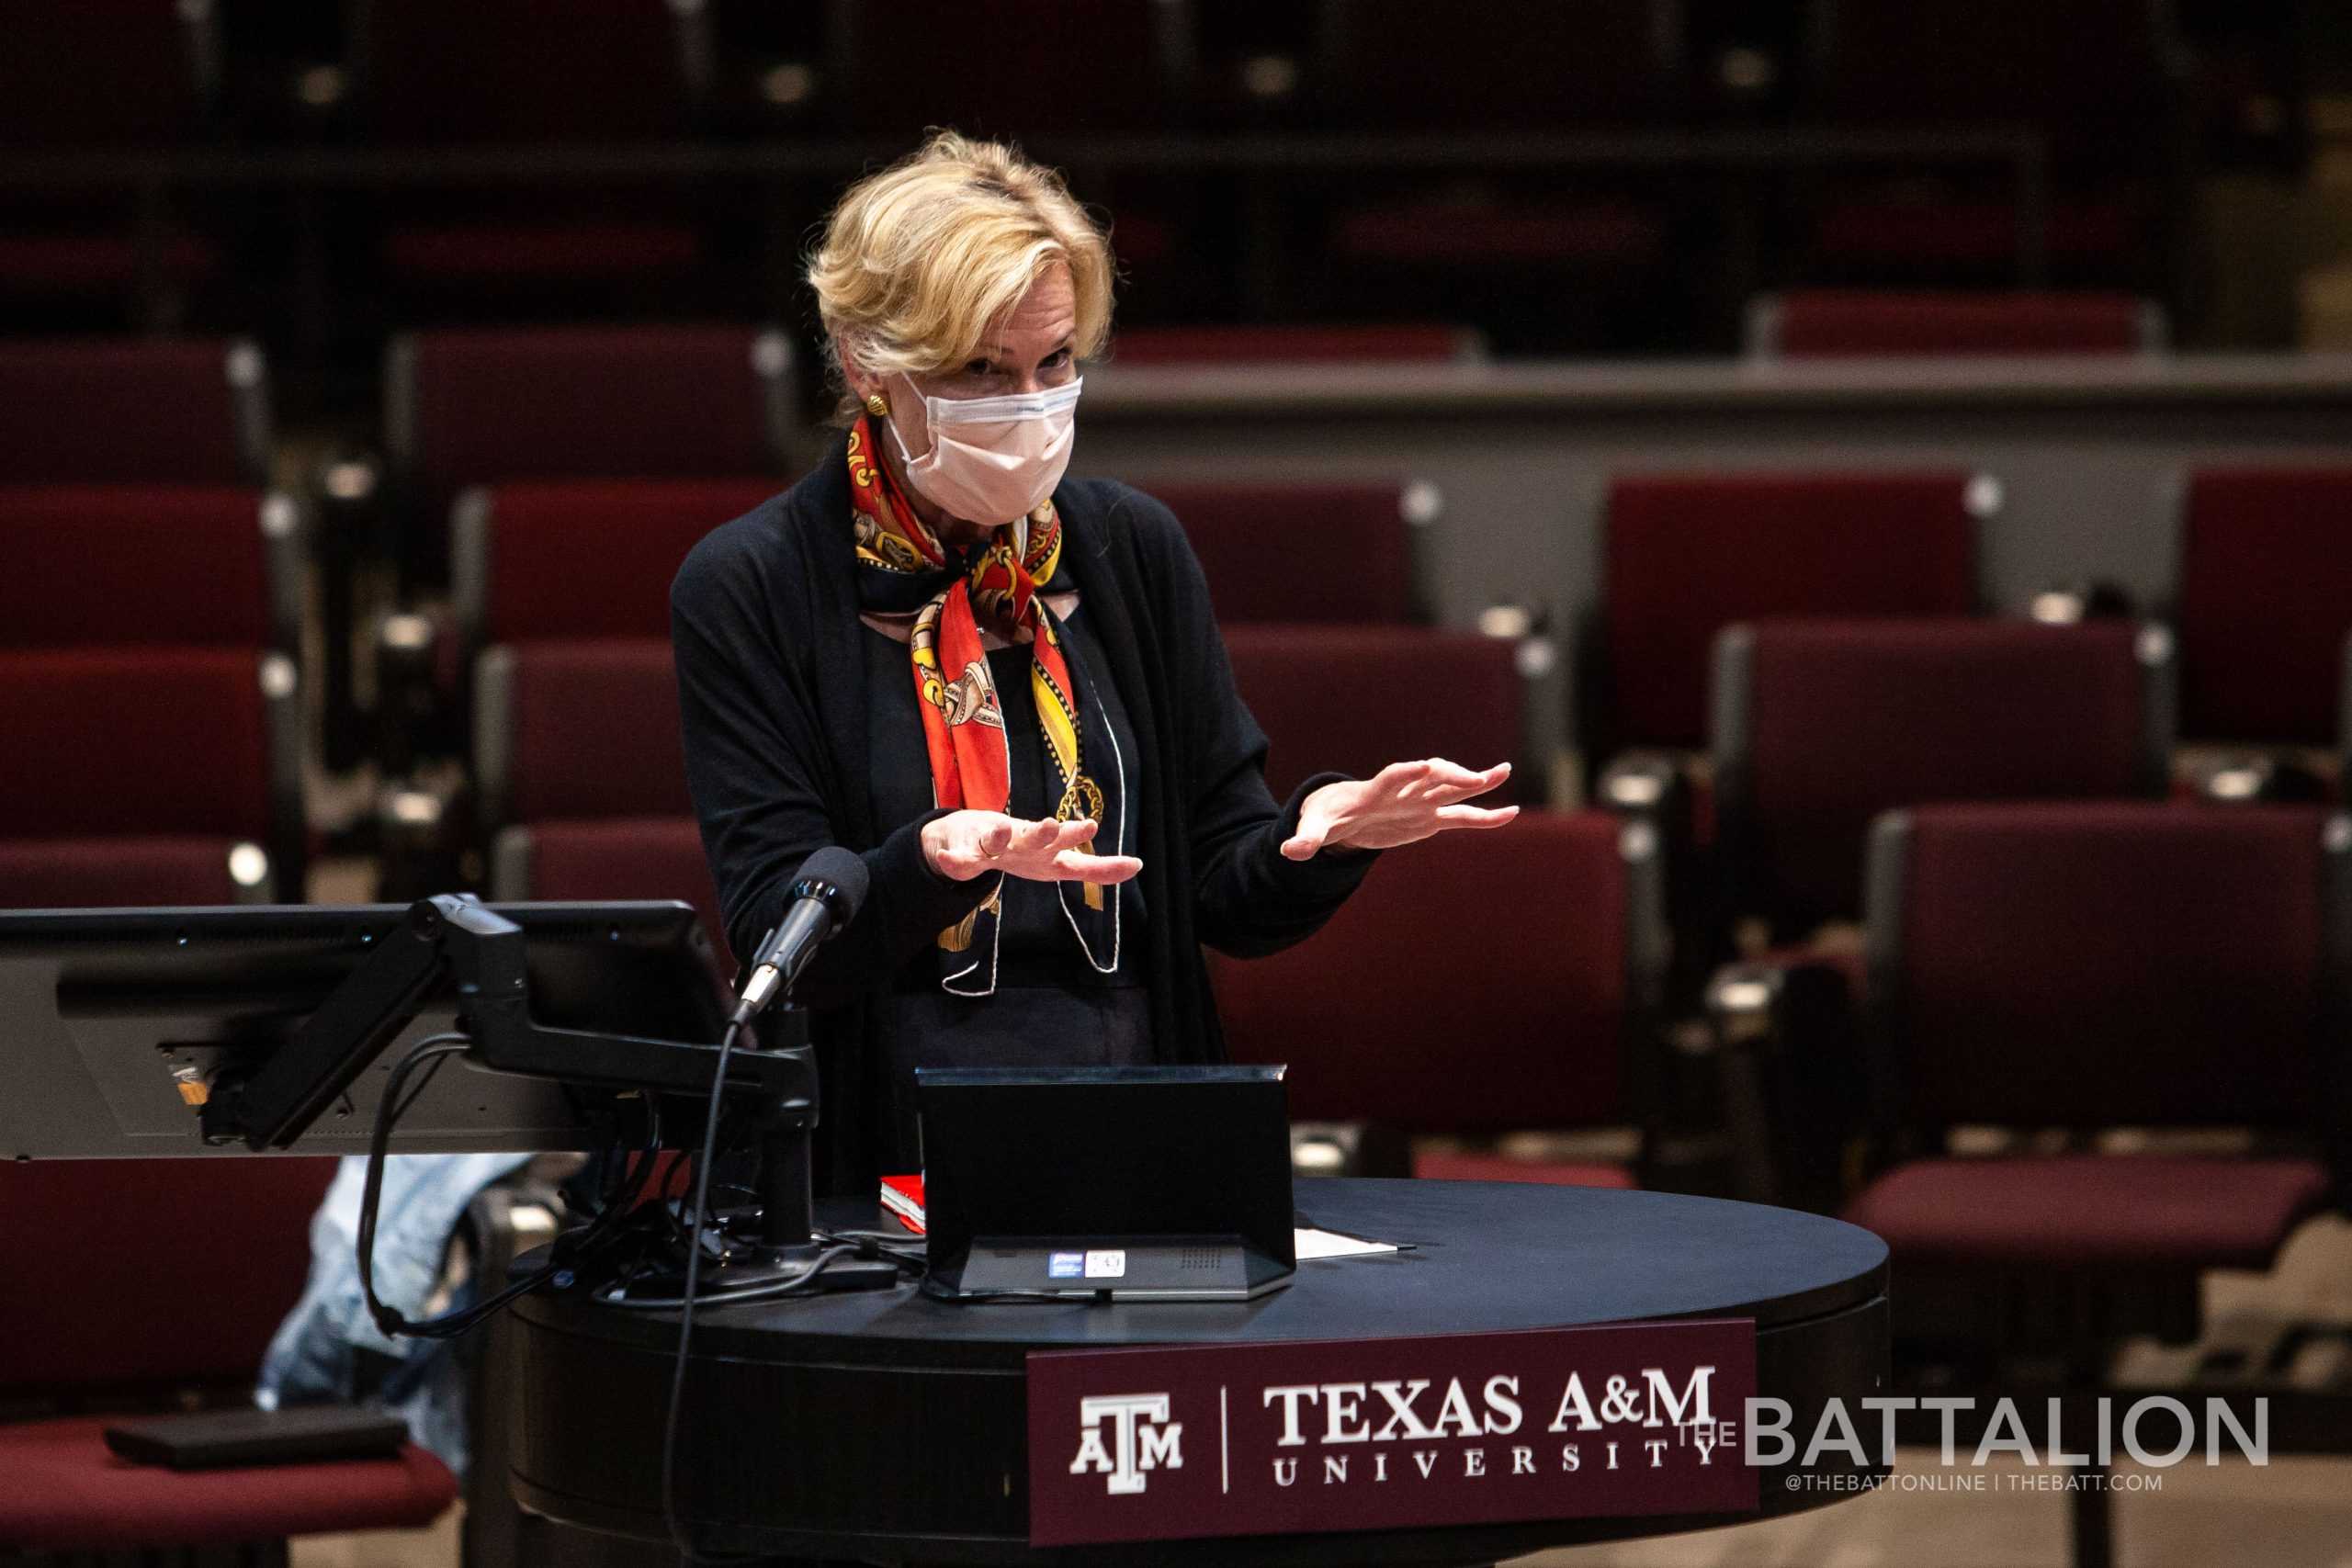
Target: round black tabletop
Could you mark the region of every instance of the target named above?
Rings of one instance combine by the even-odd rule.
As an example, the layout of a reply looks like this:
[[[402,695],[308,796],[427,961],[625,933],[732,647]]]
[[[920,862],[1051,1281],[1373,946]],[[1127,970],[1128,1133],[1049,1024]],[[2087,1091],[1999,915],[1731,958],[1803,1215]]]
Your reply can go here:
[[[1302,1262],[1291,1285],[1251,1302],[1227,1303],[944,1303],[902,1288],[697,1311],[678,1451],[680,1513],[703,1550],[901,1562],[1216,1563],[1477,1563],[1553,1546],[1733,1523],[1722,1516],[1611,1517],[1351,1535],[1256,1537],[1036,1551],[1027,1544],[1025,1357],[1029,1351],[1153,1345],[1392,1338],[1691,1317],[1749,1317],[1757,1324],[1758,1396],[1788,1401],[1792,1432],[1806,1434],[1824,1404],[1882,1393],[1888,1362],[1885,1245],[1860,1227],[1783,1209],[1672,1194],[1501,1183],[1327,1179],[1297,1183],[1301,1224],[1402,1244],[1408,1251]],[[512,1478],[525,1506],[566,1523],[663,1540],[659,1451],[678,1326],[675,1314],[615,1310],[571,1297],[530,1297],[515,1311]],[[1790,1485],[1781,1466],[1760,1476],[1760,1514],[1791,1512],[1852,1495],[1831,1483]],[[820,1223],[874,1224],[870,1203],[820,1209]]]

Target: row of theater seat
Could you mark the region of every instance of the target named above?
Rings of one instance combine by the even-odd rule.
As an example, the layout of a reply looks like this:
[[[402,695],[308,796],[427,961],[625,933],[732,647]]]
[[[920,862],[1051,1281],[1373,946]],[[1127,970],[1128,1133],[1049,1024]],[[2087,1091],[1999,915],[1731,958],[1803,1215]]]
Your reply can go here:
[[[1056,92],[1024,96],[1012,133],[1153,133],[1287,112],[1332,130],[1484,129],[1660,123],[1799,100],[1809,118],[1840,123],[2033,121],[2111,142],[2163,105],[2173,32],[2157,8],[2119,0],[2066,0],[2057,5],[1922,3],[1891,17],[1864,4],[1767,6],[1737,24],[1662,0],[1587,0],[1570,18],[1542,0],[1497,0],[1476,33],[1383,0],[1320,0],[1293,15],[1241,20],[1199,0],[943,0],[910,5],[886,28],[852,0],[794,7],[791,17],[754,17],[752,6],[641,0],[583,0],[560,27],[526,3],[362,4],[314,19],[254,17],[236,6],[191,6],[130,18],[98,17],[64,2],[28,6],[20,26],[42,40],[41,66],[10,73],[0,139],[21,144],[151,145],[243,130],[250,140],[342,120],[391,143],[640,141],[724,126],[912,135],[927,124],[991,122],[1006,111],[978,83],[1052,80]],[[2074,69],[2094,39],[2109,69]],[[124,91],[92,95],[88,83],[111,77]]]
[[[456,613],[447,684],[462,689],[474,653],[492,641],[662,633],[658,585],[698,533],[769,492],[785,435],[773,338],[711,328],[648,333],[449,334],[405,343],[392,358],[392,486],[428,516],[471,478],[625,468],[662,477],[621,482],[554,479],[465,492],[457,511]],[[1694,749],[1705,739],[1705,650],[1724,624],[1790,615],[1953,615],[1974,606],[1975,525],[1999,503],[1997,481],[1962,472],[1624,477],[1613,484],[1607,510],[1606,577],[1597,625],[1578,660],[1583,747],[1598,761],[1645,748]],[[2186,489],[2178,622],[2186,642],[2187,725],[2191,739],[2322,743],[2334,733],[2335,657],[2346,608],[2333,602],[2335,517],[2348,481],[2329,469],[2198,473]],[[255,570],[235,490],[79,490],[17,489],[6,519],[19,548],[87,558],[52,581],[18,583],[20,637],[38,647],[46,625],[128,640],[225,636],[239,615],[284,649],[293,598],[286,557],[301,508],[283,498],[259,505],[279,558]],[[1190,526],[1229,621],[1408,622],[1420,615],[1433,495],[1372,486],[1236,490],[1164,486]],[[187,473],[232,471],[250,446],[254,367],[234,352],[210,366],[211,395],[178,423]],[[66,367],[102,396],[120,348],[74,356],[50,350],[0,355],[0,368]],[[1319,704],[1269,680],[1254,692],[1277,737],[1312,734]],[[647,434],[621,415],[649,386],[685,409],[736,412]],[[28,440],[9,445],[17,465],[74,476],[105,460],[96,449]],[[1342,539],[1351,573],[1268,571],[1267,539],[1312,557]],[[69,433],[88,407],[67,373],[29,411],[59,411]],[[1244,674],[1285,658],[1280,634],[1250,632],[1236,648]],[[1494,649],[1463,651],[1470,688],[1499,690]],[[188,391],[203,358],[175,347],[158,355]],[[1311,761],[1312,745],[1277,747],[1277,770]],[[1383,645],[1375,637],[1352,650],[1367,673]],[[743,471],[741,479],[683,479],[716,470]]]
[[[772,328],[601,324],[575,329],[451,329],[401,335],[386,351],[381,446],[425,527],[436,527],[464,485],[550,476],[701,477],[780,472],[803,423],[791,339]],[[264,483],[271,475],[274,440],[271,378],[260,347],[243,340],[155,337],[0,341],[0,393],[13,412],[11,431],[0,446],[0,482]],[[1748,349],[1758,357],[2121,353],[2162,346],[2162,323],[2145,302],[2113,295],[1811,291],[1758,299]],[[1475,332],[1444,324],[1175,326],[1121,331],[1113,345],[1113,364],[1145,367],[1481,361],[1486,350]]]
[[[6,752],[0,846],[0,908],[216,904],[302,898],[306,840],[300,789],[305,747],[298,655],[303,641],[306,510],[296,497],[262,489],[270,463],[265,366],[251,347],[164,342],[0,350],[0,400],[11,412],[0,457],[0,717]],[[308,1275],[310,1220],[335,1168],[330,1159],[223,1157],[204,1161],[37,1162],[0,1166],[0,1229],[13,1280],[0,1302],[0,1555],[32,1562],[281,1562],[290,1536],[424,1527],[446,1511],[458,1489],[447,1467],[414,1445],[396,1458],[180,1473],[117,1461],[100,1434],[125,1415],[246,1403],[264,1348]]]
[[[1924,806],[1878,816],[1869,836],[1866,967],[1794,957],[1727,970],[1716,987],[1734,1005],[1703,1043],[1724,1072],[1741,1184],[1751,1195],[1839,1205],[1891,1239],[1907,1280],[1905,1325],[1922,1340],[2004,1321],[1983,1271],[2018,1293],[2063,1275],[2065,1291],[2104,1296],[2112,1323],[2172,1332],[2193,1321],[2199,1268],[2265,1268],[2295,1224],[2342,1197],[2352,1116],[2343,1067],[2352,884],[2352,822],[2312,807],[2212,811],[2170,802],[2081,801]],[[1513,832],[1398,852],[1308,949],[1216,970],[1230,1044],[1241,1059],[1288,1062],[1295,1114],[1454,1134],[1666,1122],[1668,942],[1656,843],[1640,825],[1578,812],[1526,818]],[[2250,1130],[2266,1157],[2089,1159],[2095,1134],[2115,1126]],[[2066,1130],[2072,1153],[1962,1163],[1945,1147],[1948,1130],[1969,1124]],[[1632,1171],[1440,1155],[1421,1171],[1621,1184],[1651,1167],[1645,1143]],[[2156,1278],[2162,1295],[2106,1288]],[[1926,1286],[1939,1268],[1963,1276]]]
[[[236,484],[0,487],[0,552],[19,568],[0,577],[0,732],[10,737],[6,828],[0,828],[0,906],[301,899],[308,848],[301,802],[304,728],[297,658],[302,551],[300,509],[290,498]]]
[[[1605,509],[1604,566],[1583,720],[1589,740],[1605,753],[1619,746],[1690,748],[1706,733],[1705,665],[1712,637],[1728,623],[1781,616],[1962,615],[1981,606],[1979,532],[2002,506],[2001,481],[1990,472],[1886,470],[1620,476],[1612,481]],[[2177,565],[2167,599],[2148,608],[2171,619],[2182,643],[2182,731],[2194,741],[2324,746],[2337,738],[2336,695],[2346,634],[2352,626],[2351,463],[2196,468],[2182,474],[2177,510]]]
[[[1791,118],[1831,139],[1905,128],[1915,141],[1824,194],[1799,255],[1816,271],[2010,276],[2024,220],[2011,141],[2039,151],[2058,198],[2041,227],[2046,250],[2075,276],[2124,277],[2160,228],[2181,110],[2178,40],[2157,6],[2120,0],[1879,6],[1838,0],[1736,20],[1661,0],[1589,0],[1570,15],[1544,0],[1509,0],[1466,32],[1435,13],[1366,0],[1323,0],[1293,18],[1238,19],[1192,0],[1093,0],[1077,11],[1035,0],[972,0],[884,28],[851,0],[787,8],[602,0],[558,28],[526,4],[348,5],[270,43],[266,28],[223,27],[220,6],[103,19],[63,3],[34,7],[43,45],[0,80],[0,141],[72,149],[349,141],[390,148],[637,142],[718,133],[840,133],[838,179],[853,177],[874,137],[910,138],[932,123],[1032,138],[1166,137],[1174,130],[1452,134],[1458,166],[1486,179],[1408,171],[1398,190],[1349,192],[1310,143],[1297,154],[1340,192],[1321,246],[1360,272],[1408,278],[1474,266],[1499,278],[1562,266],[1636,274],[1671,263],[1678,227],[1690,221],[1644,159],[1566,158],[1578,194],[1564,197],[1559,167],[1513,181],[1522,159],[1480,144],[1496,131],[1655,129]],[[375,192],[396,215],[380,248],[384,277],[425,288],[691,279],[710,269],[728,224],[704,221],[702,190],[655,167],[582,196],[516,185],[494,209],[469,189]],[[126,286],[146,272],[195,287],[232,276],[238,236],[182,223],[141,248],[114,231],[116,211],[43,197],[0,248],[0,284],[29,295],[87,291],[93,267]],[[1179,243],[1212,232],[1185,150],[1147,144],[1084,193],[1118,206],[1128,260],[1145,269]],[[1008,108],[977,83],[1053,81]],[[2077,69],[2084,39],[2098,39],[2105,69]]]

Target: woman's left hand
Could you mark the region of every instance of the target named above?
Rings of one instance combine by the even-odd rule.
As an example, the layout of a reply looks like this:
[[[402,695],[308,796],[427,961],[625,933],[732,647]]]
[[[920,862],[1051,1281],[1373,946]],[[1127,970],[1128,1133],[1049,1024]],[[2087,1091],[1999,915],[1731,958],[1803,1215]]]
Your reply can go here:
[[[1390,764],[1370,780],[1335,783],[1317,789],[1302,805],[1298,831],[1280,847],[1284,857],[1304,862],[1327,846],[1382,850],[1408,844],[1450,829],[1492,829],[1514,820],[1519,807],[1483,808],[1462,804],[1499,785],[1511,773],[1509,761],[1476,773],[1442,758]]]

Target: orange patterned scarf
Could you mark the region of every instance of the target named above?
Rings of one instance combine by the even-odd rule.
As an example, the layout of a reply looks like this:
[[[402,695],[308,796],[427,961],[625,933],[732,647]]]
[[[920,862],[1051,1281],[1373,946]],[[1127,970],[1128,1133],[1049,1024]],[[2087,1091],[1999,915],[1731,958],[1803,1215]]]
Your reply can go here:
[[[1083,691],[1076,682],[1061,628],[1041,596],[1060,564],[1062,525],[1050,499],[1023,519],[1000,527],[967,561],[953,557],[906,501],[877,455],[870,419],[862,415],[851,431],[847,453],[862,601],[870,610],[918,610],[910,639],[912,671],[937,806],[1005,812],[1011,809],[1010,752],[1003,715],[982,641],[979,617],[1007,638],[1025,629],[1032,650],[1031,682],[1057,819],[1091,818],[1101,830],[1106,809],[1105,791],[1084,771]],[[978,996],[993,992],[1001,883],[977,911],[940,935],[948,989]],[[1116,908],[1107,911],[1104,889],[1091,885],[1058,884],[1087,956],[1099,970],[1116,966]]]

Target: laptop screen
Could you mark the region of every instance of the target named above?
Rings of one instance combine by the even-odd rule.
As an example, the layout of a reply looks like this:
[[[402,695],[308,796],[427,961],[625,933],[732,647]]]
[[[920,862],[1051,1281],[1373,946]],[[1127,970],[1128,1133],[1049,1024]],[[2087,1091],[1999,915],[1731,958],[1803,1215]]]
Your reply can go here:
[[[1125,1245],[1223,1237],[1285,1269],[1295,1261],[1293,1200],[1283,1068],[1275,1065],[1064,1069],[998,1068],[917,1069],[923,1143],[927,1240],[933,1269],[959,1268],[974,1243],[1052,1245],[1102,1241]]]

